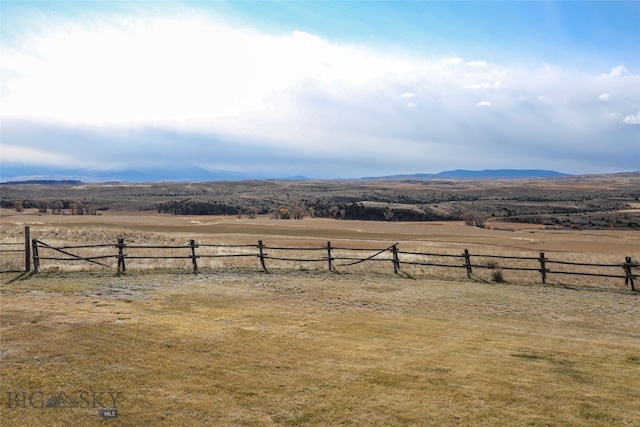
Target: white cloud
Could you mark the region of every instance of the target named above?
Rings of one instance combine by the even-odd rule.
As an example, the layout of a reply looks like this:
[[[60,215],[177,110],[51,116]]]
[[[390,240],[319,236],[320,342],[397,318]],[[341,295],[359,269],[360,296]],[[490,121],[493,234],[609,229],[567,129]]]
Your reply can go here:
[[[621,121],[622,117],[623,116],[619,113],[607,113],[602,116],[604,120],[610,120]]]
[[[446,64],[449,65],[455,65],[460,64],[463,62],[462,58],[454,57],[450,57],[452,58],[446,58],[442,61]]]
[[[640,111],[639,111],[635,114],[629,115],[625,117],[622,121],[622,123],[630,125],[640,125]]]
[[[619,65],[611,69],[612,70],[608,73],[602,74],[597,77],[601,78],[614,78],[631,75],[627,68],[623,65]]]
[[[300,31],[280,37],[227,27],[195,17],[187,19],[160,18],[141,22],[128,21],[120,26],[103,24],[74,27],[72,31],[61,28],[44,29],[44,34],[29,41],[30,46],[11,47],[3,58],[17,77],[7,81],[8,93],[3,99],[3,114],[46,117],[73,122],[141,122],[223,117],[244,112],[275,108],[269,98],[304,81],[312,80],[327,85],[364,85],[388,75],[403,75],[413,66],[404,59],[383,56],[363,48],[336,45],[320,38]]]
[[[500,80],[498,80],[493,83],[484,82],[482,83],[478,83],[464,84],[460,86],[463,89],[473,90],[484,89],[495,89],[497,90],[502,88],[504,83]],[[487,75],[489,75],[495,72],[495,71],[490,72],[492,73],[487,73]]]
[[[58,164],[122,163],[124,158],[144,162],[148,153],[158,162],[178,159],[204,161],[266,168],[265,153],[282,157],[281,164],[302,164],[295,159],[331,158],[331,162],[376,161],[383,165],[389,158],[389,141],[395,141],[398,165],[414,165],[417,170],[434,161],[448,161],[465,145],[478,137],[490,142],[484,152],[498,152],[515,159],[542,154],[539,143],[562,141],[562,154],[581,159],[592,153],[601,162],[604,142],[616,137],[620,147],[633,147],[627,124],[638,124],[640,114],[613,116],[613,111],[637,111],[640,78],[621,66],[613,69],[608,78],[546,65],[534,68],[447,57],[397,56],[369,47],[335,42],[301,31],[277,35],[227,26],[207,15],[188,14],[139,18],[130,15],[114,20],[93,19],[84,24],[46,23],[39,34],[3,41],[0,110],[3,119],[2,162],[18,162],[27,158]],[[36,136],[29,132],[43,123],[51,126]],[[485,115],[475,107],[492,107]],[[12,122],[11,132],[6,131],[8,121]]]
[[[486,68],[489,64],[487,62],[483,61],[469,61],[464,64],[470,67],[482,68]]]
[[[77,164],[77,160],[71,156],[66,154],[39,148],[26,147],[3,143],[1,147],[2,160],[6,162],[21,164],[53,165],[58,166],[65,166]]]
[[[417,97],[415,93],[407,92],[406,92],[401,95],[404,99],[414,99]],[[416,108],[418,105],[418,103],[414,101],[410,101],[408,102],[407,103],[407,108]]]
[[[474,84],[462,85],[461,88],[466,89],[487,89],[492,87],[492,85],[488,83],[476,83],[478,84]]]

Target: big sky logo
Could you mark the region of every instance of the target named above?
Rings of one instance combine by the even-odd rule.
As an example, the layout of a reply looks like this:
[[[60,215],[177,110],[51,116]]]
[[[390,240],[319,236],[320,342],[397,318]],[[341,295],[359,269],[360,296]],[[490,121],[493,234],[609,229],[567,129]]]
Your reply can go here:
[[[10,409],[38,409],[61,408],[94,408],[100,410],[108,409],[115,410],[117,415],[117,406],[118,400],[121,396],[121,392],[117,391],[82,391],[75,393],[67,393],[63,391],[54,392],[34,391],[9,391],[6,395],[7,400],[6,407]]]

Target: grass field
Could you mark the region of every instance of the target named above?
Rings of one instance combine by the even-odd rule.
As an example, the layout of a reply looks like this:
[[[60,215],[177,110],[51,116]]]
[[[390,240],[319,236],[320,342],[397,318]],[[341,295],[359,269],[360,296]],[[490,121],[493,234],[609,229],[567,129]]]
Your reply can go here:
[[[640,294],[625,289],[622,282],[601,288],[556,282],[545,286],[510,275],[504,284],[469,281],[458,275],[403,277],[386,271],[350,270],[339,274],[316,270],[283,270],[269,274],[241,265],[211,269],[194,276],[188,269],[154,270],[141,268],[119,277],[111,269],[80,271],[62,268],[21,279],[3,273],[0,291],[0,419],[2,425],[122,425],[126,426],[227,425],[345,425],[640,426]],[[466,247],[473,251],[508,254],[540,251],[577,259],[618,261],[640,251],[640,234],[636,231],[558,231],[522,226],[505,230],[498,222],[486,230],[455,223],[379,223],[317,219],[290,221],[117,213],[92,218],[27,214],[3,215],[2,240],[19,239],[23,225],[30,225],[33,235],[50,243],[104,240],[109,242],[124,234],[129,241],[185,241],[190,238],[230,242],[324,242],[328,240],[378,246],[391,240],[415,248],[431,247],[456,253]],[[103,420],[98,411],[103,406],[118,410],[118,419]]]
[[[490,221],[487,228],[467,227],[461,222],[400,222],[348,221],[320,218],[306,218],[300,221],[271,219],[268,215],[256,219],[210,216],[185,216],[132,212],[110,212],[97,216],[41,215],[34,211],[21,213],[1,209],[0,242],[24,242],[24,225],[31,226],[31,236],[52,245],[112,244],[98,252],[71,251],[82,256],[113,255],[117,252],[113,247],[120,236],[130,245],[186,245],[193,238],[197,243],[214,244],[256,244],[261,239],[266,246],[307,247],[321,248],[330,240],[333,247],[372,248],[360,254],[363,258],[394,243],[399,243],[399,250],[460,256],[466,248],[473,254],[537,257],[542,250],[550,260],[620,265],[627,256],[640,260],[640,230],[556,230],[537,225]],[[625,289],[624,280],[619,278],[603,278],[549,274],[548,281],[557,284]],[[200,269],[209,270],[227,267],[260,268],[256,256],[242,259],[201,258],[199,264]],[[189,270],[190,259],[157,261],[129,259],[126,267],[133,270],[167,268]],[[418,277],[464,278],[464,269],[412,268],[406,265],[405,271]],[[42,260],[42,270],[80,271],[101,269],[95,263]],[[538,272],[503,271],[505,280],[518,283],[540,282]],[[298,265],[268,261],[269,268],[326,269],[326,263],[318,262]],[[346,269],[347,272],[376,270],[387,272],[393,268],[390,263],[365,263]],[[156,255],[187,256],[191,252],[184,249],[169,252],[155,250],[141,251],[128,249],[128,255]],[[321,258],[325,253],[285,253],[270,250],[272,256]],[[622,267],[594,269],[583,267],[582,272],[623,275]],[[493,271],[489,269],[474,269],[475,279],[489,280]],[[514,261],[498,261],[521,267],[539,267],[536,261],[518,264]],[[489,264],[496,260],[474,256],[474,264]],[[109,265],[104,271],[116,271],[116,258],[104,262]],[[460,260],[446,259],[440,261],[462,265]],[[40,256],[60,256],[57,252],[49,251]],[[569,268],[553,265],[552,270],[560,271]],[[223,249],[209,253],[225,253]],[[19,253],[14,262],[21,262]],[[199,249],[199,255],[207,252]]]
[[[46,274],[2,286],[2,425],[11,425],[355,425],[625,425],[639,425],[640,332],[637,325],[640,303],[637,293],[533,286],[404,279],[389,275],[337,274],[314,272],[292,272],[268,275],[251,271],[230,271],[207,275],[142,273],[131,277],[82,273]],[[28,399],[23,409],[15,393],[41,391],[45,397],[62,391],[83,405],[82,392],[111,391],[117,396],[118,420],[102,421],[95,407],[59,408],[32,408]]]

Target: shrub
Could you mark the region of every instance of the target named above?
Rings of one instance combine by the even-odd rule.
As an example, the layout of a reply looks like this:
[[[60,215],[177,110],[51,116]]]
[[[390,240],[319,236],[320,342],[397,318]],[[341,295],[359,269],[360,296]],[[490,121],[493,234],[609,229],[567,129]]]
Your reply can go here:
[[[492,281],[498,283],[503,283],[504,281],[504,279],[503,274],[501,269],[496,269],[492,271],[491,278]]]
[[[276,211],[275,214],[275,218],[278,219],[289,219],[291,218],[291,214],[288,208],[284,207],[282,207]]]
[[[36,205],[38,209],[39,213],[47,213],[47,209],[49,208],[49,203],[47,200],[41,199],[36,201]]]
[[[255,207],[251,207],[246,210],[246,213],[249,219],[254,219],[257,217],[258,211]]]

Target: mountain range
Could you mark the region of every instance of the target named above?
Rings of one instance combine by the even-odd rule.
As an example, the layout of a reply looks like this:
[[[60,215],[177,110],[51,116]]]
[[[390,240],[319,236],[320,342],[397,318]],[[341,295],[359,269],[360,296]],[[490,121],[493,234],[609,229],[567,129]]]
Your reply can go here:
[[[526,169],[527,170],[516,169],[477,170],[479,171],[458,169],[458,170],[443,171],[436,174],[426,173],[395,175],[376,177],[367,177],[362,179],[419,179],[430,178],[437,179],[441,178],[458,179],[512,179],[535,178],[550,178],[572,176],[569,174],[548,170]]]
[[[182,182],[231,181],[257,179],[299,180],[312,179],[304,176],[262,176],[222,170],[209,170],[191,165],[186,165],[179,167],[114,171],[93,171],[78,169],[37,169],[13,167],[3,167],[0,171],[0,181],[5,183],[21,181],[71,181],[94,182]],[[433,173],[404,174],[381,176],[372,176],[360,178],[371,180],[379,179],[392,180],[419,179],[512,179],[561,177],[570,175],[554,171],[543,170],[502,169],[477,171],[460,169]]]

